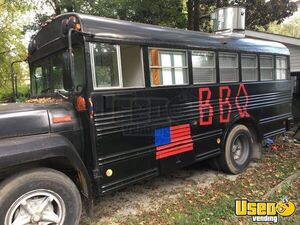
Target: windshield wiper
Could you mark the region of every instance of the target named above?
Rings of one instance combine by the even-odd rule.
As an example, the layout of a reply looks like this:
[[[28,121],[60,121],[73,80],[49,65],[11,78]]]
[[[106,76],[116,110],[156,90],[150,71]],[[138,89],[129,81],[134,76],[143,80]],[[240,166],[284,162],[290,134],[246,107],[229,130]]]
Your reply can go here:
[[[65,100],[69,100],[69,97],[63,94],[62,91],[58,90],[55,90],[54,93],[55,93],[59,96]]]

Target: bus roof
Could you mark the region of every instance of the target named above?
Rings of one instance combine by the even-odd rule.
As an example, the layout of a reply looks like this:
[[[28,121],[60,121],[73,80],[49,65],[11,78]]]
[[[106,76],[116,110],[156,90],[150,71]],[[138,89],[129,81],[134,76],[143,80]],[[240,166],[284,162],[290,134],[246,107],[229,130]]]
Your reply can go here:
[[[67,17],[72,16],[76,16],[80,22],[82,31],[95,35],[95,38],[106,40],[112,40],[136,43],[143,45],[168,47],[169,46],[181,48],[211,49],[216,50],[223,50],[240,51],[264,53],[289,55],[289,50],[282,43],[261,40],[237,37],[231,37],[201,32],[190,31],[179,29],[165,27],[132,22],[83,14],[71,13],[66,13],[57,17],[54,22],[58,22]],[[37,34],[36,39],[41,40],[43,35],[50,42],[49,28],[52,23],[50,23]],[[56,27],[51,29],[58,31]]]

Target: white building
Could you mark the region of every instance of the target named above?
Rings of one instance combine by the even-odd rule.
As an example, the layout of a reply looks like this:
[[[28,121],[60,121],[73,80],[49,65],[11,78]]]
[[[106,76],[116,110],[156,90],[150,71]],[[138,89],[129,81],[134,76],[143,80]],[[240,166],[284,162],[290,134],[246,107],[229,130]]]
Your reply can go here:
[[[266,32],[261,32],[246,30],[245,35],[246,33],[246,37],[265,40],[273,41],[282,43],[283,44],[290,49],[290,66],[292,78],[294,85],[293,92],[295,97],[300,97],[300,45],[300,39],[287,36],[280,35],[268,33]]]

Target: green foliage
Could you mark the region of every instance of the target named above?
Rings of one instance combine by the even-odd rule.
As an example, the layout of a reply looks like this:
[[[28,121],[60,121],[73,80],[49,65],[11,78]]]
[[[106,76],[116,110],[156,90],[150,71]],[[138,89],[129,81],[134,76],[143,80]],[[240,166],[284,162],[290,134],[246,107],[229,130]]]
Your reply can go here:
[[[217,0],[213,1],[205,0],[187,0],[188,4],[188,28],[194,30],[199,30],[200,25],[200,30],[207,31],[211,31],[211,26],[209,17],[205,16],[206,15],[212,13],[216,8],[229,6],[234,5],[244,6],[246,9],[246,28],[252,30],[257,30],[259,26],[261,26],[266,29],[268,28],[269,24],[275,21],[278,24],[282,23],[284,19],[292,15],[297,9],[297,5],[290,0],[271,0],[267,2],[264,0]]]
[[[11,82],[10,67],[11,63],[17,60],[24,59],[26,58],[26,48],[23,42],[24,37],[23,30],[24,19],[22,14],[30,9],[30,5],[24,0],[16,0],[12,1],[6,0],[0,0],[0,61],[0,100],[2,96],[6,101],[11,94]],[[14,68],[19,80],[23,80],[21,78],[29,74],[26,66],[18,64],[14,64]]]
[[[86,0],[44,0],[44,2],[52,7],[56,15],[66,12],[76,12],[89,14],[120,19],[151,24],[196,30],[211,31],[212,24],[208,15],[213,12],[216,8],[233,5],[238,5],[243,6],[247,9],[246,23],[247,29],[256,30],[261,26],[267,29],[270,23],[275,21],[279,24],[286,18],[292,15],[298,6],[290,0],[271,0],[267,2],[264,0],[204,0],[158,0],[154,1],[144,0]],[[46,21],[47,17],[42,14],[38,14],[35,20],[41,24]]]
[[[44,0],[44,2],[52,7],[55,13],[51,16],[57,15],[66,12],[75,12],[120,19],[151,24],[182,28],[186,27],[186,17],[183,12],[184,8],[183,0],[158,0],[154,1],[144,0],[97,0],[93,1],[75,0]],[[44,14],[38,14],[35,19],[39,25],[43,24],[47,19]],[[37,27],[31,26],[32,30],[37,30]]]
[[[20,84],[22,85],[18,86],[18,95],[17,97],[19,102],[23,102],[27,100],[30,96],[30,86],[25,84]]]
[[[270,23],[275,21],[279,24],[283,22],[285,18],[291,16],[297,9],[297,4],[289,0],[270,0],[269,2],[265,2],[265,0],[255,0],[251,1],[241,0],[242,1],[235,0],[240,4],[245,5],[246,9],[246,23],[247,29],[253,30],[257,30],[259,25],[267,29]]]
[[[276,22],[271,23],[268,29],[264,29],[262,26],[260,29],[260,31],[265,31],[276,34],[285,35],[293,37],[300,38],[300,11],[298,11],[293,17],[286,22],[279,24]]]
[[[25,84],[21,84],[19,85],[18,86],[18,92],[17,101],[22,102],[26,101],[30,96],[30,86]],[[12,100],[12,95],[11,90],[9,91],[4,90],[6,89],[0,89],[0,103],[11,102]]]

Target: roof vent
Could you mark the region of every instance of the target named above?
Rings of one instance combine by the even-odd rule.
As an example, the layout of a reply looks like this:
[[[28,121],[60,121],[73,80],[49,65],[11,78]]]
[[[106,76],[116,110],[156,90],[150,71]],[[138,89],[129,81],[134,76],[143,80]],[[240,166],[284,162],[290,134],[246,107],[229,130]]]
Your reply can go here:
[[[211,14],[211,18],[213,21],[213,31],[217,34],[232,36],[244,37],[245,35],[245,8],[243,7],[223,7],[225,8],[220,8],[215,11],[215,12]]]

